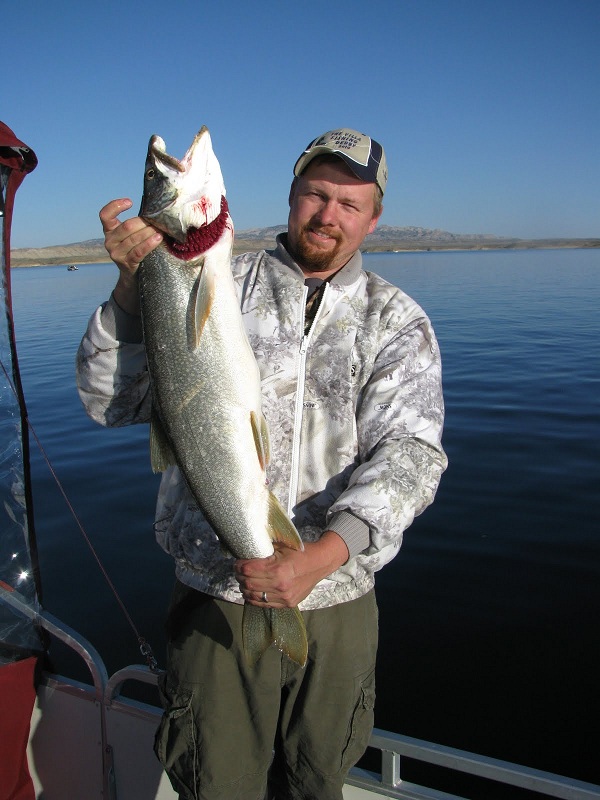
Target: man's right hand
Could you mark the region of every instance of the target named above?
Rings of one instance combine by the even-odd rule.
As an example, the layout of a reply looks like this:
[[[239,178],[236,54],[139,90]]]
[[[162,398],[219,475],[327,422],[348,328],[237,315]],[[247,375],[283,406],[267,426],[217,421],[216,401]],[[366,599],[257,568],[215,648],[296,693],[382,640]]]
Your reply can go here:
[[[119,267],[120,274],[113,294],[116,301],[123,310],[131,314],[139,315],[140,311],[137,278],[136,272],[142,260],[163,241],[162,234],[138,216],[121,222],[117,215],[132,208],[132,202],[128,197],[111,201],[101,209],[99,214],[105,237],[105,247],[111,259]]]

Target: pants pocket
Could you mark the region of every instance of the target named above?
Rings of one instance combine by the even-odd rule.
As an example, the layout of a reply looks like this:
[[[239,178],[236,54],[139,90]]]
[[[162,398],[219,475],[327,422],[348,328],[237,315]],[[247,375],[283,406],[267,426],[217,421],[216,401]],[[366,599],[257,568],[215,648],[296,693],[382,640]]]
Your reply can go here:
[[[375,668],[361,679],[359,689],[359,696],[352,716],[347,744],[342,754],[342,769],[350,769],[360,758],[364,753],[368,745],[374,724],[375,686]]]
[[[169,776],[175,790],[187,800],[196,800],[197,772],[198,768],[197,757],[198,750],[196,728],[192,706],[193,692],[185,687],[170,685],[168,674],[164,674],[159,681],[159,687],[164,713],[155,736],[154,750],[158,759]]]

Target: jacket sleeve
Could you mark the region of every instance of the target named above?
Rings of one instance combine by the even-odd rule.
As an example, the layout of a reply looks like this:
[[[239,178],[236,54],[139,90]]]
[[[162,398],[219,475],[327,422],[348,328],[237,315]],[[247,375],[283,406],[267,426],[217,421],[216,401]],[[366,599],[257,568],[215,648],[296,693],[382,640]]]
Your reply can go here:
[[[150,421],[151,398],[148,371],[139,318],[126,314],[112,298],[94,312],[78,350],[76,362],[76,381],[79,394],[88,416],[105,427],[117,427]]]
[[[330,527],[335,530],[336,526],[349,527],[348,516],[352,515],[358,524],[362,523],[368,536],[361,553],[355,551],[362,539],[358,536],[354,537],[350,555],[369,562],[370,569],[376,570],[392,559],[400,546],[404,530],[433,500],[447,461],[441,442],[444,413],[441,376],[441,362],[438,344],[428,319],[422,316],[409,322],[396,332],[387,335],[387,341],[374,358],[373,368],[359,398],[356,414],[358,449],[358,465],[352,473],[347,487],[329,510]]]

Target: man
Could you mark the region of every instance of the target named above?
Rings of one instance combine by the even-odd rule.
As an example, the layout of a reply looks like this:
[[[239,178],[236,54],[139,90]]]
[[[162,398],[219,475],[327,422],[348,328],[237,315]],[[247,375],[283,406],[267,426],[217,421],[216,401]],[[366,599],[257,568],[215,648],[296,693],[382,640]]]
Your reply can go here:
[[[270,488],[288,510],[305,543],[303,552],[279,547],[271,558],[235,561],[223,552],[175,467],[164,474],[157,503],[156,532],[159,543],[175,558],[177,579],[168,620],[169,646],[167,670],[162,686],[165,713],[156,739],[156,751],[181,798],[209,800],[262,800],[266,787],[277,800],[341,800],[344,778],[365,750],[372,729],[377,628],[374,573],[397,554],[405,527],[432,501],[447,460],[441,446],[443,415],[440,354],[426,314],[405,294],[362,267],[360,244],[380,218],[387,177],[385,155],[379,143],[353,130],[339,128],[313,140],[294,166],[287,234],[278,237],[276,250],[240,255],[232,262],[246,328],[260,368],[264,412],[270,429],[272,457],[268,475]],[[78,357],[78,388],[89,415],[106,426],[148,421],[150,396],[139,317],[136,271],[141,261],[163,238],[139,217],[120,223],[118,214],[131,206],[130,200],[114,200],[100,212],[107,250],[121,271],[112,298],[92,317]],[[241,639],[241,616],[244,601],[267,609],[300,605],[310,642],[307,666],[297,667],[272,646],[253,667],[244,661]]]

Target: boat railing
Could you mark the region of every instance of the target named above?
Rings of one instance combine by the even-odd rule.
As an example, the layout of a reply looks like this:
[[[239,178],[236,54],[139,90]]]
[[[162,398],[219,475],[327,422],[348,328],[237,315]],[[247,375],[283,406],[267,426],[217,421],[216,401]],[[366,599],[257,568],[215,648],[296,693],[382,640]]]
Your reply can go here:
[[[583,782],[535,769],[402,735],[374,728],[369,747],[381,752],[381,769],[379,773],[357,768],[352,769],[346,783],[371,793],[400,800],[466,800],[457,796],[405,781],[402,777],[402,759],[415,761],[461,773],[563,800],[600,800],[600,786]],[[116,672],[108,682],[105,693],[105,702],[109,705],[122,701],[121,691],[125,681],[132,680],[155,684],[158,676],[143,665],[132,665]]]
[[[465,800],[464,797],[406,781],[402,774],[406,761],[417,762],[546,796],[563,800],[600,800],[600,786],[477,754],[374,728],[369,747],[380,751],[381,765],[379,773],[357,767],[350,771],[346,784],[359,792],[351,797],[377,796],[399,800]],[[83,698],[84,694],[99,708],[100,734],[102,741],[104,798],[115,798],[115,773],[110,729],[106,718],[111,712],[143,722],[149,730],[155,727],[161,714],[159,707],[123,696],[123,687],[128,680],[156,686],[159,673],[141,665],[132,665],[119,670],[109,678],[103,660],[97,651],[85,638],[47,612],[26,606],[19,601],[18,595],[7,592],[0,586],[0,602],[5,602],[31,619],[80,655],[89,669],[94,684],[85,693],[83,684],[56,676],[45,676],[54,691],[62,682],[66,692]]]
[[[562,800],[600,800],[600,786],[488,757],[382,730],[374,729],[369,746],[381,751],[381,770],[379,774],[355,768],[349,776],[348,783],[380,794],[387,798],[400,798],[404,800],[460,800],[464,799],[425,787],[409,783],[402,779],[402,759],[415,761],[480,778]]]

